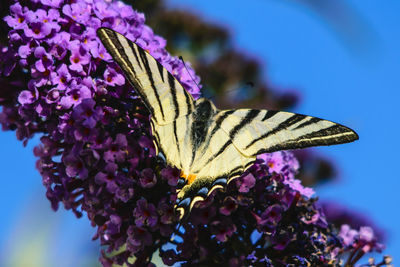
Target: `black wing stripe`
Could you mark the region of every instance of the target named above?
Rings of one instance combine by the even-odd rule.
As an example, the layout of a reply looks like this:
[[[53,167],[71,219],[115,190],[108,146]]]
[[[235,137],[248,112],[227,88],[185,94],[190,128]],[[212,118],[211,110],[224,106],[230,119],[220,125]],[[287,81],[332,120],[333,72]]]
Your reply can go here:
[[[177,126],[176,121],[177,120],[173,121],[173,130],[176,144],[179,157],[180,157],[180,148],[177,132]]]
[[[338,124],[312,133],[309,133],[294,139],[288,140],[284,143],[275,145],[268,148],[263,148],[252,155],[255,155],[289,149],[297,149],[321,145],[329,145],[346,143],[354,141],[358,139],[358,135],[350,129],[344,126]]]
[[[246,146],[245,149],[247,149],[252,145],[257,142],[270,136],[288,128],[289,127],[302,120],[307,116],[304,115],[294,114],[281,123],[276,126],[278,127],[276,127],[270,131],[255,139]]]
[[[268,110],[263,118],[262,121],[264,121],[271,118],[272,117],[280,111],[278,111]]]
[[[311,118],[311,119],[300,124],[293,129],[294,130],[300,129],[305,127],[319,122],[320,121],[322,121],[322,119],[316,118],[315,117]]]
[[[212,161],[224,152],[228,146],[232,144],[232,142],[233,141],[229,140],[222,146],[219,150],[219,151],[209,158],[207,162],[206,162],[204,166],[206,166]]]
[[[217,119],[214,128],[212,130],[211,135],[210,133],[209,139],[211,140],[215,133],[220,129],[222,124],[225,119],[229,117],[229,115],[233,114],[236,111],[234,110],[228,110],[221,116]]]
[[[216,120],[215,125],[211,131],[210,135],[209,136],[206,144],[205,144],[204,148],[208,148],[212,139],[216,133],[221,127],[223,121],[229,117],[229,115],[230,115],[236,111],[234,110],[228,110],[221,116]]]
[[[132,42],[128,42],[129,46],[131,47],[132,53],[134,56],[138,64],[137,64],[142,71],[143,69],[142,64],[138,57],[137,53],[137,49],[134,48],[136,47],[134,47]]]
[[[191,97],[190,97],[188,92],[185,90],[184,89],[184,93],[186,101],[186,102],[188,113],[191,113],[192,112]]]
[[[159,94],[156,87],[155,88],[155,84],[152,71],[151,70],[147,57],[147,55],[145,51],[141,49],[138,50],[141,59],[145,67],[147,74],[147,76],[149,80],[158,104],[160,109],[161,115],[164,120],[165,117],[163,107],[162,107]]]
[[[238,132],[244,127],[249,124],[250,124],[252,120],[253,120],[257,117],[260,112],[260,110],[250,110],[246,115],[243,120],[230,131],[229,134],[230,139],[233,140]]]
[[[156,60],[158,70],[162,81],[165,82],[164,79],[164,74],[165,68],[157,61]]]
[[[129,60],[128,53],[128,48],[124,48],[120,42],[118,42],[118,46],[117,49],[119,52],[119,53],[123,59],[125,64],[127,65],[129,70],[133,73],[133,76],[136,76],[136,71],[133,65],[131,60]],[[136,58],[137,56],[135,50],[131,43],[128,43],[129,46],[131,50],[131,54],[135,55]],[[128,78],[129,76],[129,80],[131,80],[131,75],[129,72]],[[120,59],[117,61],[121,61]],[[117,37],[117,36],[114,37],[118,38]],[[113,34],[115,35],[115,33]]]
[[[180,113],[179,107],[177,99],[177,93],[175,84],[175,80],[173,76],[171,75],[168,76],[168,81],[172,96],[173,103],[174,107],[175,115],[175,120],[179,117],[179,113]]]

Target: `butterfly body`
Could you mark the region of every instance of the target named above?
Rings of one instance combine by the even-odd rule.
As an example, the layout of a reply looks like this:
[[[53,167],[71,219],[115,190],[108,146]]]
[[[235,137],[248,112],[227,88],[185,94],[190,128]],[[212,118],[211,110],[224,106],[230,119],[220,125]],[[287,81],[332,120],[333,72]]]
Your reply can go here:
[[[195,100],[169,72],[147,52],[134,43],[115,31],[105,28],[100,28],[97,32],[103,44],[124,73],[151,113],[151,124],[156,150],[164,155],[168,164],[180,169],[186,182],[178,193],[177,209],[181,214],[181,218],[190,211],[196,202],[203,200],[216,189],[221,188],[244,172],[256,159],[257,155],[281,150],[296,149],[321,145],[330,145],[351,142],[358,139],[358,135],[348,127],[326,120],[304,115],[281,111],[246,109],[218,110],[210,100],[203,98]]]

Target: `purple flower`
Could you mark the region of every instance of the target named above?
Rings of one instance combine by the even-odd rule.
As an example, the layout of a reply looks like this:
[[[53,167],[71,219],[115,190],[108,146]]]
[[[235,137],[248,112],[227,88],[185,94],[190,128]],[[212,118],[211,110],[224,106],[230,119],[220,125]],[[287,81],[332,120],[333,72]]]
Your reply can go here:
[[[85,24],[89,19],[90,18],[91,10],[92,9],[91,5],[87,4],[82,1],[77,1],[77,3],[74,3],[70,5],[64,5],[62,9],[62,13],[69,17],[71,19],[79,23]]]
[[[110,215],[110,219],[107,223],[106,234],[112,235],[117,234],[120,232],[121,225],[122,223],[122,218],[117,215]]]
[[[237,182],[239,186],[239,192],[243,193],[247,193],[255,184],[256,180],[252,173],[248,173],[247,175],[243,176],[237,180]]]
[[[230,196],[229,196],[225,198],[223,202],[223,206],[219,208],[220,213],[226,216],[228,216],[237,209],[238,205],[236,199]]]
[[[95,141],[97,137],[99,132],[98,129],[94,128],[92,128],[82,125],[78,125],[80,126],[76,126],[76,127],[73,133],[74,133],[74,138],[78,141],[94,142],[94,139]]]
[[[107,164],[104,169],[104,172],[100,172],[96,174],[95,178],[95,182],[100,185],[105,184],[106,186],[107,191],[111,193],[115,193],[117,191],[118,187],[117,183],[118,175],[118,167],[116,164],[112,163],[107,163]]]
[[[161,170],[161,176],[169,182],[167,183],[171,186],[175,186],[178,184],[178,180],[180,175],[180,170],[179,170],[175,168],[165,168]]]
[[[60,26],[57,22],[56,20],[60,17],[58,10],[54,9],[49,9],[46,13],[46,11],[42,9],[37,9],[39,10],[36,10],[35,14],[37,17],[37,21],[39,21],[46,24],[52,29],[53,29],[58,32],[59,31],[61,27]]]
[[[96,47],[98,47],[98,43],[96,39],[97,38],[95,29],[93,28],[87,28],[80,37],[82,47],[87,51],[89,51]]]
[[[81,103],[83,99],[91,98],[92,96],[91,90],[86,86],[82,84],[78,84],[74,81],[75,82],[69,86],[71,87],[68,88],[65,96],[61,98],[60,103],[61,106],[66,109],[79,104]]]
[[[70,33],[66,32],[61,32],[57,34],[47,42],[52,46],[49,50],[50,52],[56,59],[61,60],[66,56],[69,49],[69,48],[71,37]],[[62,63],[61,62],[61,67],[62,65],[66,63]]]
[[[134,188],[130,187],[129,188],[119,187],[116,192],[116,197],[123,202],[126,203],[133,198],[134,194]]]
[[[146,246],[149,246],[152,242],[152,235],[145,229],[141,227],[131,226],[128,230],[128,236],[129,236],[127,240],[127,248],[130,252],[135,253],[143,249],[145,245]]]
[[[214,235],[215,234],[216,239],[221,242],[226,242],[230,236],[234,235],[233,234],[236,230],[236,226],[229,220],[225,220],[223,221],[214,221],[211,225],[211,231]]]
[[[158,220],[156,209],[153,204],[147,202],[146,199],[142,198],[137,201],[137,206],[134,210],[133,213],[134,218],[135,216],[135,224],[140,227],[147,225],[151,227],[153,227],[157,224]]]
[[[139,180],[140,184],[143,188],[150,188],[154,186],[157,182],[157,178],[152,169],[148,168],[147,168],[143,170],[142,169]]]
[[[106,161],[113,162],[119,162],[123,161],[126,157],[127,140],[125,136],[119,133],[116,137],[115,141],[111,141],[111,137],[105,142],[105,146],[109,148],[108,149],[104,154],[104,158]]]
[[[366,242],[370,242],[372,241],[374,237],[374,233],[372,228],[367,226],[363,226],[365,227],[360,227],[359,234],[360,241],[361,240]]]
[[[37,100],[39,98],[37,97],[38,93],[36,89],[35,92],[32,92],[28,90],[24,90],[23,92],[22,90],[18,97],[18,102],[23,105],[30,104],[31,104]]]
[[[39,46],[35,48],[34,53],[35,56],[38,60],[35,64],[36,69],[41,72],[45,72],[49,67],[53,65],[53,63],[51,55],[47,53],[45,49],[42,47]]]
[[[315,193],[315,192],[312,188],[306,187],[305,187],[302,185],[300,180],[294,179],[284,181],[284,182],[287,186],[288,184],[290,188],[300,193],[304,196],[308,198],[312,197]]]
[[[102,19],[110,17],[116,17],[117,14],[116,13],[113,9],[110,9],[108,4],[105,2],[101,1],[97,1],[94,5],[94,12],[96,16],[100,19]]]
[[[16,30],[25,28],[26,24],[32,21],[35,17],[34,12],[26,8],[23,9],[20,3],[16,2],[14,5],[10,6],[10,11],[12,15],[13,16],[6,16],[3,20],[7,22],[8,26]]]
[[[212,206],[208,206],[210,207],[205,207],[196,209],[192,211],[192,216],[191,214],[193,224],[196,225],[204,225],[210,222],[215,217],[216,213],[216,207]]]
[[[66,174],[70,177],[74,177],[78,176],[78,177],[83,179],[87,178],[88,174],[88,170],[87,170],[83,161],[78,156],[71,153],[63,158],[63,163],[65,164],[66,168]]]
[[[26,37],[31,38],[38,39],[42,39],[46,37],[50,34],[52,29],[50,25],[46,23],[40,22],[33,22],[29,24],[29,26],[24,27],[24,32],[26,36]]]
[[[307,214],[303,217],[301,219],[304,223],[309,224],[313,224],[318,225],[321,227],[322,227],[326,228],[328,224],[327,223],[324,215],[322,211],[323,210],[318,210],[312,214]]]
[[[280,205],[275,204],[271,206],[270,206],[259,216],[258,216],[254,214],[253,215],[256,219],[258,225],[262,227],[266,226],[268,231],[274,230],[277,224],[281,220],[282,214],[284,210]]]
[[[66,64],[61,64],[63,65],[59,66],[56,72],[52,72],[51,74],[51,78],[52,84],[57,86],[57,89],[61,90],[65,90],[67,88],[68,84],[72,77],[68,70],[68,68]]]
[[[52,7],[56,8],[60,7],[60,4],[64,1],[62,0],[41,0],[41,2],[43,5]]]
[[[26,59],[32,52],[31,44],[29,42],[27,45],[23,45],[19,47],[18,52],[19,56],[24,59]]]
[[[87,98],[82,100],[80,104],[74,107],[73,111],[72,116],[75,121],[79,121],[83,126],[90,128],[94,128],[99,120],[101,120],[103,116],[103,112],[102,108],[98,106],[98,107],[95,108],[96,103],[93,99],[89,98]]]
[[[123,85],[125,83],[125,79],[123,75],[118,73],[113,69],[108,67],[104,73],[104,79],[106,83],[107,84],[111,86],[119,85]]]
[[[90,52],[94,58],[99,59],[106,61],[111,61],[112,59],[111,57],[106,50],[103,45],[102,45],[98,43],[90,47]]]
[[[339,235],[343,240],[344,245],[349,246],[353,244],[358,234],[357,230],[351,229],[349,225],[342,225],[340,231]]]
[[[172,224],[176,218],[176,216],[173,207],[172,207],[165,201],[160,201],[157,210],[160,216],[160,222],[164,224]]]
[[[80,72],[84,72],[84,68],[83,70],[84,65],[86,65],[90,63],[90,56],[84,48],[83,48],[79,45],[74,45],[71,52],[69,69],[71,69],[73,71]]]

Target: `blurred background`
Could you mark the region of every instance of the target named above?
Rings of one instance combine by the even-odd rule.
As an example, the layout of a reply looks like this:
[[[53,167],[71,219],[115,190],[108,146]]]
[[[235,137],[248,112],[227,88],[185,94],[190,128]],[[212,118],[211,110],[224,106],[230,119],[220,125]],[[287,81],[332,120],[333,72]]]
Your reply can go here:
[[[395,169],[399,144],[397,134],[400,130],[398,104],[400,80],[400,22],[398,18],[400,2],[396,0],[377,1],[373,0],[355,1],[327,0],[323,1],[301,0],[249,0],[245,1],[229,0],[184,0],[144,0],[132,2],[134,8],[144,12],[148,23],[156,33],[167,39],[169,52],[174,55],[180,55],[193,66],[202,79],[204,94],[214,100],[219,107],[252,107],[286,110],[328,119],[349,126],[358,132],[360,140],[352,144],[295,151],[303,166],[299,175],[305,184],[313,187],[324,205],[328,218],[338,224],[345,222],[357,227],[364,224],[372,225],[388,248],[383,253],[393,255],[395,264],[400,256],[400,211],[399,176]],[[90,240],[95,232],[86,218],[76,219],[72,212],[61,209],[54,214],[46,197],[39,173],[35,169],[35,160],[32,150],[39,140],[33,138],[25,148],[16,140],[14,132],[0,132],[0,164],[3,184],[0,188],[0,266],[98,266],[99,242]]]

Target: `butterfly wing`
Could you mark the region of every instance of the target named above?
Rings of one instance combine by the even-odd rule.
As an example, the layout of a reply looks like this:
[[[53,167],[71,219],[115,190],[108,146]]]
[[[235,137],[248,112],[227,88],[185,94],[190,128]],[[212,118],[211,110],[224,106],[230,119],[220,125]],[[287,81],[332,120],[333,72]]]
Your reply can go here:
[[[99,28],[97,33],[103,44],[114,60],[121,68],[128,79],[142,99],[152,115],[153,120],[158,124],[162,125],[171,123],[178,118],[186,115],[192,112],[194,106],[192,97],[172,75],[158,62],[147,52],[131,41],[122,35],[108,28]]]
[[[217,113],[212,117],[205,133],[205,137],[203,143],[196,148],[193,159],[191,157],[194,147],[190,141],[190,131],[187,132],[186,140],[181,138],[181,149],[185,146],[191,146],[187,149],[186,156],[182,158],[185,162],[181,169],[183,170],[188,169],[188,173],[194,174],[196,177],[193,182],[184,186],[178,193],[178,198],[177,209],[180,213],[181,218],[187,216],[197,201],[202,201],[216,189],[222,189],[233,179],[239,176],[256,161],[256,157],[243,155],[235,146],[228,135],[221,127],[222,123],[227,121],[229,114],[234,111],[223,111]],[[178,128],[183,127],[183,123],[179,123]],[[160,131],[160,126],[156,131]]]
[[[180,169],[185,174],[190,174],[196,177],[192,183],[188,184],[179,196],[181,198],[189,188],[199,188],[206,184],[211,185],[217,179],[224,177],[229,183],[229,178],[236,175],[240,175],[256,158],[243,155],[234,145],[231,141],[229,137],[219,125],[224,113],[219,113],[210,120],[211,122],[204,134],[205,138],[202,144],[198,146],[193,143],[192,127],[195,119],[193,114],[181,117],[172,123],[164,125],[158,125],[152,121],[152,129],[158,149],[166,156],[167,163]],[[197,189],[189,189],[192,191]]]
[[[246,109],[240,109],[235,111],[223,122],[221,126],[230,138],[234,145],[240,152],[249,157],[264,153],[283,150],[296,149],[314,146],[339,144],[344,143],[351,142],[358,139],[358,135],[351,129],[342,125],[329,121],[309,116],[287,112],[279,111],[258,110]]]
[[[255,160],[257,155],[262,153],[321,145],[330,145],[350,142],[358,139],[358,135],[352,130],[339,124],[313,117],[293,113],[262,110],[240,109],[236,110],[227,110],[219,111],[214,115],[213,122],[207,133],[206,141],[200,151],[204,148],[204,153],[200,153],[192,167],[192,172],[197,173],[197,177],[193,183],[185,186],[179,194],[178,209],[183,217],[189,212],[197,201],[203,201],[214,189],[221,188],[233,179],[241,175]]]

